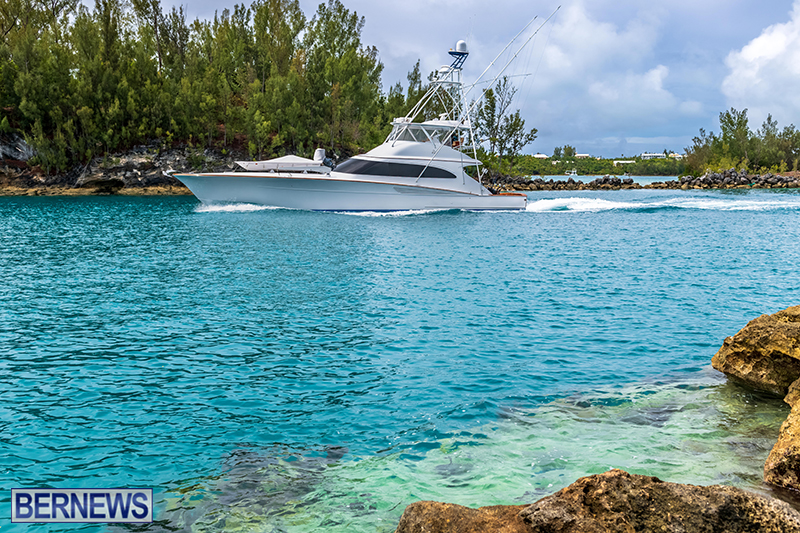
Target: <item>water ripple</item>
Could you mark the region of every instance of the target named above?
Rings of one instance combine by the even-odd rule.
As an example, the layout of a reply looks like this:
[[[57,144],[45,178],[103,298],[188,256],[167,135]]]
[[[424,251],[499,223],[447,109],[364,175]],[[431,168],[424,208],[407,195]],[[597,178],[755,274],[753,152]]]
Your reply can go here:
[[[377,217],[239,207],[208,212],[190,198],[0,198],[0,450],[0,478],[4,486],[152,486],[163,496],[178,487],[193,497],[220,490],[215,482],[245,454],[271,474],[278,494],[253,503],[253,513],[279,513],[278,530],[291,529],[303,520],[302,505],[325,511],[337,525],[371,513],[373,501],[362,492],[328,484],[320,473],[356,462],[347,475],[357,479],[360,467],[375,475],[397,476],[406,492],[417,474],[421,482],[415,495],[478,494],[480,487],[499,483],[473,461],[496,443],[514,443],[501,453],[512,471],[527,472],[509,457],[539,448],[544,471],[573,475],[557,435],[574,435],[586,420],[609,420],[611,406],[576,407],[563,398],[627,386],[658,375],[692,376],[702,371],[722,340],[753,317],[798,303],[796,265],[800,263],[800,195],[763,192],[740,194],[631,191],[614,193],[530,193],[532,212],[489,213],[454,211]],[[668,405],[622,413],[626,427],[643,430],[616,434],[620,450],[628,450],[651,429],[664,428],[683,413],[679,393]],[[694,462],[678,465],[677,441],[668,442],[660,468],[688,477]],[[215,528],[223,518],[213,513],[182,514],[180,528]],[[560,422],[511,436],[532,411]],[[339,457],[293,469],[281,462],[290,455],[302,462],[331,450]],[[449,448],[469,456],[467,462],[425,458]],[[601,466],[621,452],[593,447],[590,458]],[[306,488],[294,493],[287,479],[302,478]],[[380,500],[382,512],[398,503]],[[722,429],[697,426],[699,434]]]

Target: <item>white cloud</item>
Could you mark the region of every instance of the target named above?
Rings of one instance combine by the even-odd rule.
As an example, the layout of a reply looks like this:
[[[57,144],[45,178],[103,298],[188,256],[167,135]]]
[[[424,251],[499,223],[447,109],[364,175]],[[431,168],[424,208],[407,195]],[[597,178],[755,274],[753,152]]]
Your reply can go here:
[[[725,61],[730,72],[722,84],[722,92],[726,97],[729,105],[738,109],[749,108],[751,120],[759,123],[770,112],[781,124],[798,123],[800,116],[800,31],[800,0],[795,0],[789,22],[772,25],[763,30],[761,34],[739,50],[730,52]]]
[[[618,154],[637,151],[661,151],[665,145],[635,146],[631,139],[644,140],[665,136],[674,140],[666,147],[674,150],[687,145],[699,128],[715,129],[717,114],[728,106],[749,107],[751,118],[771,111],[781,125],[800,122],[797,85],[800,60],[791,56],[800,52],[796,34],[800,0],[772,0],[766,3],[749,0],[674,0],[665,4],[646,0],[570,0],[536,38],[531,52],[525,51],[511,73],[536,72],[536,78],[513,78],[520,88],[517,103],[528,126],[539,129],[539,137],[527,150],[551,153],[553,147],[570,143],[583,152]],[[420,57],[423,76],[450,60],[447,51],[459,38],[468,40],[471,55],[465,66],[464,80],[472,81],[534,13],[540,13],[536,26],[554,10],[561,0],[531,3],[527,0],[458,0],[389,2],[382,0],[342,0],[346,7],[367,19],[361,41],[377,47],[385,67],[383,75],[384,91],[399,81],[406,87],[406,74]],[[220,4],[211,0],[196,0],[186,5],[190,20],[196,16],[210,18]],[[322,0],[299,0],[309,19]],[[163,6],[186,4],[177,0],[162,0]],[[727,80],[722,93],[720,82],[730,72]]]
[[[688,116],[698,116],[703,106],[696,101],[684,100],[670,89],[672,70],[660,55],[659,42],[670,27],[656,10],[631,11],[622,22],[614,23],[602,20],[603,12],[593,13],[586,3],[576,2],[564,9],[555,23],[543,54],[541,68],[535,79],[527,113],[523,113],[540,131],[542,140],[571,138],[583,144],[581,150],[603,152],[616,148],[624,138],[663,138],[676,133],[676,119]]]

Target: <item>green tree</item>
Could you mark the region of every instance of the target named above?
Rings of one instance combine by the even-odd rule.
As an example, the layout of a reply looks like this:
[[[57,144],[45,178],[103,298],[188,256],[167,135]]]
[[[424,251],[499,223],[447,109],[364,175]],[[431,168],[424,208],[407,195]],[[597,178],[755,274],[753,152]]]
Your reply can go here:
[[[523,148],[535,140],[537,133],[536,127],[526,132],[524,119],[521,118],[519,110],[513,113],[504,117],[500,131],[500,135],[498,139],[498,167],[502,168],[503,156],[509,157],[509,164],[513,165],[515,159]]]
[[[494,88],[490,88],[485,91],[482,102],[477,109],[475,127],[478,134],[488,140],[490,153],[496,154],[498,145],[501,140],[503,124],[507,116],[511,103],[516,92],[516,88],[511,85],[507,77],[502,77]]]
[[[256,54],[256,70],[263,85],[270,76],[287,76],[295,53],[299,45],[298,36],[305,26],[307,20],[300,7],[298,0],[257,0],[251,6],[254,22],[254,34]]]
[[[749,153],[750,142],[752,135],[748,126],[747,109],[741,111],[731,108],[730,110],[720,113],[719,119],[721,132],[721,140],[723,144],[723,152],[737,162],[749,160]]]
[[[320,144],[351,154],[381,142],[393,117],[403,115],[425,92],[418,61],[410,73],[407,95],[398,83],[384,96],[380,82],[382,68],[376,49],[360,42],[365,20],[336,0],[321,5],[309,23],[296,0],[254,0],[249,7],[237,4],[214,15],[213,20],[195,20],[188,24],[182,7],[165,10],[159,0],[96,0],[92,8],[76,0],[0,0],[0,129],[21,132],[38,153],[33,161],[53,171],[154,138],[164,146],[175,142],[217,146],[235,142],[253,146],[253,154],[261,157],[289,152],[309,155]]]
[[[489,149],[490,159],[496,159],[496,172],[503,172],[503,158],[508,156],[508,163],[513,164],[514,159],[524,147],[536,138],[537,130],[525,131],[525,120],[521,118],[519,110],[511,114],[510,107],[516,90],[506,76],[499,80],[494,88],[490,88],[485,91],[482,102],[479,106],[476,114],[475,127],[479,136],[486,139],[489,143]]]
[[[380,76],[383,66],[378,60],[376,48],[362,46],[361,34],[365,21],[354,12],[348,11],[339,0],[329,0],[327,4],[320,4],[306,31],[303,46],[307,55],[306,74],[309,90],[310,104],[314,110],[315,130],[322,133],[320,140],[333,151],[337,146],[349,152],[354,151],[358,143],[368,138],[373,141],[376,133],[372,119],[379,110],[380,92]]]

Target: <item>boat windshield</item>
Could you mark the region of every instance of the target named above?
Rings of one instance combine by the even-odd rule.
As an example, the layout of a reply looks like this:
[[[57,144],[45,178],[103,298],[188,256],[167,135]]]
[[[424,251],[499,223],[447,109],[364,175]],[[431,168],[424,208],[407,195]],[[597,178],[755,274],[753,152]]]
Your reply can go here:
[[[400,124],[394,124],[393,129],[387,139],[387,142],[403,141],[424,143],[425,142],[432,142],[435,144],[445,144],[452,147],[454,140],[458,140],[458,132],[454,133],[451,128],[445,128],[437,127],[416,123],[404,123]]]

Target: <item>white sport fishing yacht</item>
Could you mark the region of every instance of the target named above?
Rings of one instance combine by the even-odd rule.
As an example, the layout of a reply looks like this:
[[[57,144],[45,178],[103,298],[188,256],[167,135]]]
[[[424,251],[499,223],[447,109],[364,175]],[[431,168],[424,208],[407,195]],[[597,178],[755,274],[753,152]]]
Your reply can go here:
[[[334,211],[391,211],[456,209],[479,210],[522,210],[527,206],[527,196],[520,193],[494,193],[480,183],[481,168],[477,156],[469,110],[462,80],[462,66],[468,55],[466,42],[460,40],[450,54],[455,59],[450,66],[443,66],[428,91],[409,114],[392,122],[392,129],[385,142],[365,154],[352,157],[332,169],[326,163],[324,150],[317,149],[313,160],[294,156],[287,156],[266,161],[237,162],[244,170],[233,172],[189,174],[170,174],[185,184],[199,200],[206,204],[233,203],[247,203],[296,209]],[[430,103],[446,110],[438,118],[421,122],[414,122]]]

